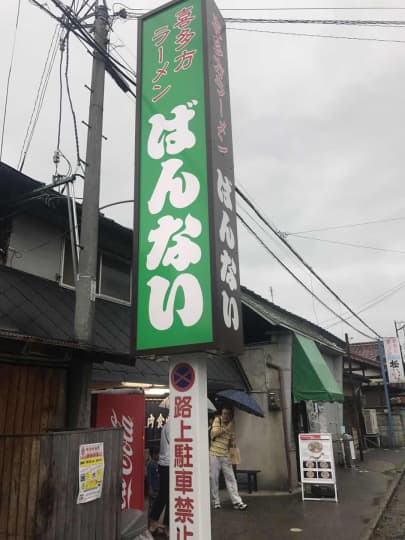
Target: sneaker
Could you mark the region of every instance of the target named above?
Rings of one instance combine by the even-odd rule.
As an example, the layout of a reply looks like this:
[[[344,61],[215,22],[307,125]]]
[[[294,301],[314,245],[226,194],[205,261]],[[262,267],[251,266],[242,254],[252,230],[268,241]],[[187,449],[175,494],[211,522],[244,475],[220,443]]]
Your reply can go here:
[[[213,508],[216,509],[220,509],[222,508],[220,503],[215,503],[217,504],[214,504]]]
[[[233,508],[236,510],[244,510],[246,509],[248,505],[246,503],[242,502],[241,503],[237,503],[233,505]]]

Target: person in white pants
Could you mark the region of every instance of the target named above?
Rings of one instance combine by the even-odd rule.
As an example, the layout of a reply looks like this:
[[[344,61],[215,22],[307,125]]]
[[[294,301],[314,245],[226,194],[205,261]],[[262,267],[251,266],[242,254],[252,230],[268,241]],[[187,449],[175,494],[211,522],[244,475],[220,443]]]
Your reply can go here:
[[[234,445],[235,436],[233,426],[232,418],[233,418],[232,412],[228,407],[223,407],[221,411],[221,416],[216,417],[213,422],[211,430],[210,459],[210,481],[212,502],[214,509],[219,509],[221,506],[219,495],[219,479],[220,471],[222,470],[226,486],[234,509],[239,510],[246,510],[247,504],[243,502],[239,494],[236,480],[232,466],[228,461],[228,455],[230,446]]]

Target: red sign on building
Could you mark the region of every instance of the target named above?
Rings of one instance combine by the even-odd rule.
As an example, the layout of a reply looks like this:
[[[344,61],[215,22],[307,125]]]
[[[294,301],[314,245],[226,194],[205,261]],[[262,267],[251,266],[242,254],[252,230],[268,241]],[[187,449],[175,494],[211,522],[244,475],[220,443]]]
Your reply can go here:
[[[123,431],[123,464],[122,473],[123,477],[122,496],[122,509],[136,509],[143,510],[144,506],[144,433],[145,399],[144,394],[118,394],[97,394],[96,427],[121,427]]]

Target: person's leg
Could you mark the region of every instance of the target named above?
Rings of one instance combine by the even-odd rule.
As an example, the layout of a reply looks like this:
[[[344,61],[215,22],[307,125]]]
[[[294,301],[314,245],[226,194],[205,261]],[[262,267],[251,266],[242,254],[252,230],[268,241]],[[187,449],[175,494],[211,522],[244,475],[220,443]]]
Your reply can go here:
[[[227,489],[233,505],[242,503],[241,497],[239,496],[237,484],[232,466],[232,465],[228,463],[228,458],[224,457],[226,458],[221,458],[221,465]]]
[[[209,455],[210,465],[210,482],[212,503],[214,508],[220,506],[219,491],[219,477],[220,469],[219,458],[215,456]]]
[[[169,467],[159,465],[159,471],[160,481],[159,492],[155,500],[151,510],[150,519],[157,523],[163,510],[166,506],[166,509],[164,519],[165,526],[169,524],[169,516],[168,518],[169,510]]]

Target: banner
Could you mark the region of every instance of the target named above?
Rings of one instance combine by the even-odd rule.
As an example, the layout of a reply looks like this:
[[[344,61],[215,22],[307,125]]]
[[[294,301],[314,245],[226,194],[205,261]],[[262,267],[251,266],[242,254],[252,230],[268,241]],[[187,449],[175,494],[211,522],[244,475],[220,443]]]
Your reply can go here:
[[[132,348],[134,352],[177,352],[213,348],[228,352],[240,352],[243,345],[236,221],[235,194],[225,24],[215,4],[209,0],[180,0],[166,5],[140,18],[138,37],[137,136],[134,235],[134,266]]]
[[[384,351],[386,362],[389,383],[404,383],[405,381],[404,369],[401,354],[400,346],[399,341],[397,337],[393,337],[389,338],[383,338],[384,347]]]
[[[119,427],[123,429],[123,462],[122,473],[123,477],[122,498],[121,509],[136,509],[143,510],[144,506],[144,433],[145,399],[144,394],[126,393],[106,393],[97,395],[96,427]]]

